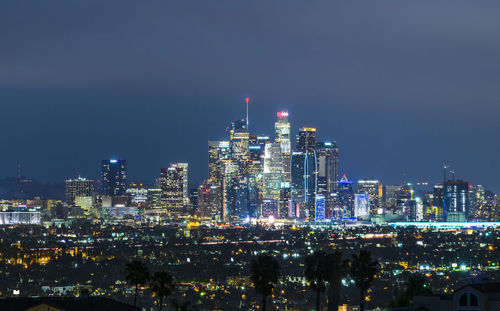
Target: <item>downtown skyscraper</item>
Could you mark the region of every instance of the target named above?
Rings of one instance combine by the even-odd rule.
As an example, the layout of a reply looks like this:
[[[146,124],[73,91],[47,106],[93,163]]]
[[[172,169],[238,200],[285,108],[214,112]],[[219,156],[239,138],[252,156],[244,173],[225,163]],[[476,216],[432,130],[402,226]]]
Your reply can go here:
[[[166,208],[169,213],[175,216],[179,215],[185,212],[186,207],[189,203],[188,192],[188,167],[187,163],[177,163],[169,165],[170,167],[161,169],[159,181],[159,186],[161,190],[161,203],[164,208]]]
[[[215,215],[219,219],[225,221],[232,219],[245,219],[252,217],[302,218],[314,221],[318,216],[320,221],[332,213],[331,197],[337,197],[338,165],[338,148],[335,141],[318,142],[316,138],[316,129],[311,127],[300,127],[296,140],[296,149],[292,148],[290,124],[288,120],[288,111],[279,111],[276,115],[277,119],[274,125],[274,139],[264,135],[255,135],[249,132],[247,117],[237,120],[227,126],[228,140],[212,140],[208,142],[208,178],[199,192],[199,206],[204,206],[205,214]],[[214,202],[218,202],[217,213],[214,213]]]
[[[111,197],[116,196],[124,196],[126,192],[127,181],[127,177],[126,160],[116,159],[110,159],[108,160],[102,160],[101,180],[102,184],[102,195]]]
[[[291,163],[292,211],[292,217],[301,218],[305,218],[309,217],[313,219],[315,214],[315,205],[317,190],[317,169],[316,146],[316,129],[308,127],[301,127],[297,136],[296,151],[292,152]]]

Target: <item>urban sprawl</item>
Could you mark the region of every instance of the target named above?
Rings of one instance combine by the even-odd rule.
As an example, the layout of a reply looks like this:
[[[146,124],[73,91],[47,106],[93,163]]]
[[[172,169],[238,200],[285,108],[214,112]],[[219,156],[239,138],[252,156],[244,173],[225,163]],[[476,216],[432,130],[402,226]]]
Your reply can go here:
[[[292,145],[291,125],[288,120],[288,111],[279,111],[276,116],[274,136],[256,135],[250,131],[248,116],[230,123],[224,140],[208,140],[208,177],[202,184],[190,188],[188,178],[189,163],[173,163],[161,169],[158,178],[149,185],[128,180],[126,159],[102,160],[101,176],[95,180],[79,177],[65,180],[65,200],[55,199],[32,190],[34,181],[19,173],[17,177],[3,182],[3,188],[15,189],[0,201],[0,297],[0,304],[26,303],[82,303],[82,298],[99,299],[111,309],[137,306],[145,310],[298,310],[361,310],[366,309],[431,310],[438,305],[441,310],[491,310],[500,304],[500,283],[495,283],[498,278],[500,226],[499,196],[480,185],[457,179],[451,166],[443,165],[443,179],[438,182],[404,180],[400,185],[388,185],[376,178],[353,181],[339,171],[339,149],[335,140],[320,140],[316,128],[300,127]],[[123,303],[122,307],[112,307],[113,303]]]

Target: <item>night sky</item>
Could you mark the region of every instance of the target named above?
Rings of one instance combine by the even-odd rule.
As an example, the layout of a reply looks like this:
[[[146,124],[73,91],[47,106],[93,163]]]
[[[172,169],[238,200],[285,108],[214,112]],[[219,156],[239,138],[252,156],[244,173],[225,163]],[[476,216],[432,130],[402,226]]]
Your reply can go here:
[[[42,181],[58,182],[78,174],[91,178],[99,177],[101,159],[119,157],[127,160],[130,179],[149,181],[159,175],[160,168],[172,162],[189,162],[191,182],[197,183],[207,176],[207,140],[226,138],[225,129],[229,122],[245,116],[244,97],[250,96],[250,127],[252,132],[272,135],[276,110],[288,108],[294,135],[300,126],[317,126],[319,139],[337,140],[340,150],[340,172],[351,178],[380,178],[385,184],[400,184],[405,174],[410,181],[441,181],[443,162],[455,167],[457,177],[500,193],[499,162],[500,94],[500,2],[464,1],[316,1],[1,1],[0,6],[0,87],[1,118],[0,127],[0,177],[16,175],[16,162],[21,160],[24,175]]]

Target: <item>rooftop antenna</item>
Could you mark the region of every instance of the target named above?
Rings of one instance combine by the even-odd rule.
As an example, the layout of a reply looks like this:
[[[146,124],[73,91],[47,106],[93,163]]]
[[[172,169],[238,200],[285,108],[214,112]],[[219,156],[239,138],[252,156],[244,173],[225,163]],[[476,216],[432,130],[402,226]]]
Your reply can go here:
[[[249,128],[249,104],[250,98],[248,97],[245,98],[246,106],[246,115],[247,131]]]
[[[444,164],[443,169],[443,186],[446,183],[447,179],[447,174],[446,169],[451,167],[447,164]]]

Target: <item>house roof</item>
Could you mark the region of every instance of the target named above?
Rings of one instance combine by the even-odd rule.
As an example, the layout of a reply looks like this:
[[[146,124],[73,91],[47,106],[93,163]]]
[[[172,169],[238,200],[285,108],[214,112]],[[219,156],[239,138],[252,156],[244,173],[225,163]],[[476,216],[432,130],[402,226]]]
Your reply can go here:
[[[99,311],[112,310],[135,311],[139,311],[140,308],[124,303],[103,297],[77,298],[46,297],[48,298],[10,298],[0,299],[0,310],[10,311],[25,310],[44,304],[60,310],[82,311],[86,310]]]
[[[490,283],[469,284],[455,290],[455,292],[457,292],[467,287],[471,287],[483,293],[500,293],[500,282],[494,282]]]

